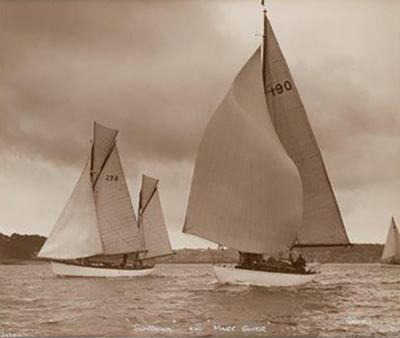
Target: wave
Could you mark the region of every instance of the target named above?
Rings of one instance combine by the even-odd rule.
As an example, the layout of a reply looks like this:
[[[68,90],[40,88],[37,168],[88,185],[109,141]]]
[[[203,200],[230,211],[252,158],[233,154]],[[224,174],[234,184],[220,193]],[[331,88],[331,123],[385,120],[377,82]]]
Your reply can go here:
[[[62,318],[52,318],[44,320],[41,320],[36,323],[43,325],[41,324],[50,324],[52,325],[66,322],[71,321],[76,319],[76,317],[75,316],[71,316],[67,317],[63,316]]]
[[[387,285],[400,284],[400,280],[386,281],[384,280],[380,282],[380,284]]]

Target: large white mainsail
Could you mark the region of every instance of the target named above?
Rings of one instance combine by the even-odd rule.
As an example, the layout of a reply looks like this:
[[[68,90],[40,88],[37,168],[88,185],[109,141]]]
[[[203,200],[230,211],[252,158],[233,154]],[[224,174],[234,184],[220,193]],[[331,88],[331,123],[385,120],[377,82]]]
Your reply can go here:
[[[302,215],[302,193],[301,180],[297,169],[283,147],[276,133],[270,117],[265,99],[262,72],[260,47],[258,48],[236,77],[229,91],[210,121],[203,136],[197,155],[183,232],[196,235],[222,245],[246,252],[275,254],[290,246],[296,238]]]
[[[90,162],[88,161],[85,166],[77,183],[67,203],[48,238],[38,254],[38,257],[56,259],[73,259],[92,256],[102,253],[102,245],[98,228],[90,174]]]
[[[158,190],[158,180],[146,175],[142,175],[142,187],[140,192],[139,211],[139,224],[142,229],[144,236],[146,250],[147,250],[143,257],[145,259],[169,255],[173,254],[162,210]]]
[[[99,229],[103,245],[103,254],[107,255],[127,253],[131,252],[144,250],[144,244],[143,237],[139,230],[122,167],[116,143],[114,145],[101,171],[94,187],[95,202],[97,213]]]
[[[382,258],[382,262],[386,263],[399,264],[400,264],[400,234],[395,222],[394,218],[392,216],[391,224],[388,233],[385,246],[383,251]]]
[[[277,133],[282,143],[290,157],[296,165],[302,177],[304,201],[303,222],[297,240],[299,245],[346,245],[350,244],[342,219],[324,164],[319,147],[316,141],[300,97],[283,54],[276,39],[269,20],[264,15],[264,79],[266,98],[270,114]]]

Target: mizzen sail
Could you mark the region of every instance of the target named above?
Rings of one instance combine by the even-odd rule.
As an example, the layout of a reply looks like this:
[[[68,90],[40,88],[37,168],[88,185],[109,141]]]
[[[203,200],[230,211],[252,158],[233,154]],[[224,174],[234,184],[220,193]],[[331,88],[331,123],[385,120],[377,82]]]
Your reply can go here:
[[[399,231],[395,223],[395,222],[394,218],[392,218],[390,227],[388,233],[385,246],[383,251],[382,258],[382,262],[388,262],[393,263],[400,264],[400,236]]]
[[[144,250],[144,244],[143,237],[139,230],[130,197],[125,177],[116,144],[114,144],[100,173],[94,187],[94,193],[99,229],[103,245],[103,254],[107,255],[125,253]]]
[[[265,15],[264,28],[264,47],[263,68],[265,92],[269,112],[277,133],[286,151],[297,167],[301,176],[303,186],[304,206],[302,225],[296,242],[300,245],[346,245],[350,244],[342,219],[335,196],[330,183],[321,154],[303,105],[287,64],[267,17]]]
[[[165,223],[158,191],[158,180],[148,176],[144,175],[142,177],[142,187],[140,192],[139,211],[139,223],[144,235],[145,245],[147,251],[142,258],[145,259],[169,255],[173,253]]]
[[[90,164],[88,160],[77,183],[67,203],[48,238],[38,254],[38,257],[57,259],[74,259],[96,255],[102,253],[102,244],[98,228],[90,174]]]
[[[196,235],[211,241],[246,252],[276,254],[292,244],[297,235],[302,216],[302,194],[301,179],[295,166],[283,147],[276,133],[269,114],[265,99],[261,65],[261,53],[259,48],[240,71],[227,94],[209,122],[202,139],[197,155],[183,232]]]

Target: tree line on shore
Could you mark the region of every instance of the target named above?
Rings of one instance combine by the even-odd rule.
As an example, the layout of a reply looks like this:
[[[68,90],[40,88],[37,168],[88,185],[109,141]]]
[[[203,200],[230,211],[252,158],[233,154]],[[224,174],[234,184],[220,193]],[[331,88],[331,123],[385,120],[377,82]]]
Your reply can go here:
[[[301,253],[305,257],[307,262],[330,263],[372,263],[379,262],[382,254],[383,244],[355,244],[350,247],[303,248],[301,249],[296,249],[296,253]],[[9,236],[0,233],[0,263],[4,263],[8,261],[29,260],[35,259],[37,254],[45,241],[46,237],[38,235],[18,234],[15,233]],[[198,249],[187,248],[175,250],[176,254],[172,256],[157,259],[157,263],[233,263],[238,261],[238,256],[237,252],[231,249],[219,250],[209,248],[207,249]]]

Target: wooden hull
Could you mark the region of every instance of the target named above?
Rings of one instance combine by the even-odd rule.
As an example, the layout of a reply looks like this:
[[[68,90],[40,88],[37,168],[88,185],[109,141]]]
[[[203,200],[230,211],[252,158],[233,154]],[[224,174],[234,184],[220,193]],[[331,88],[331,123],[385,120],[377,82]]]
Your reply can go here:
[[[238,269],[232,266],[231,267],[214,265],[214,271],[219,281],[224,284],[235,284],[250,285],[266,287],[286,287],[303,285],[310,282],[315,278],[317,274],[305,274],[283,273],[260,271],[242,269]]]
[[[154,271],[154,267],[150,268],[140,269],[129,269],[107,268],[102,267],[86,266],[64,263],[51,261],[52,270],[55,274],[59,276],[78,277],[139,277],[148,275]]]

